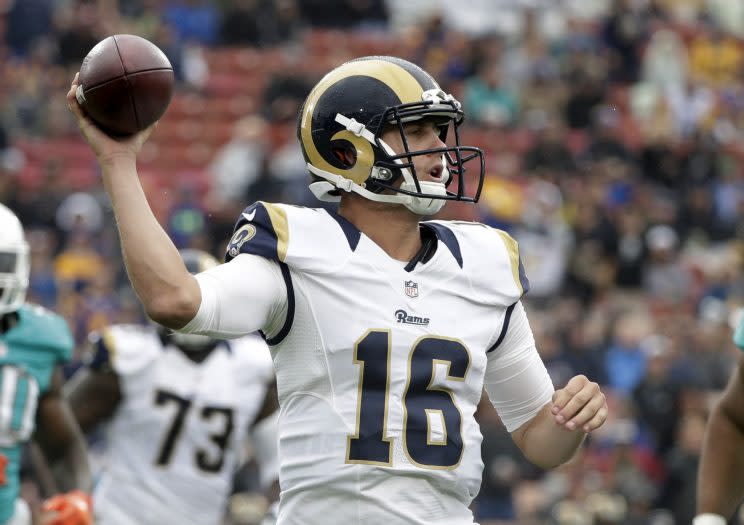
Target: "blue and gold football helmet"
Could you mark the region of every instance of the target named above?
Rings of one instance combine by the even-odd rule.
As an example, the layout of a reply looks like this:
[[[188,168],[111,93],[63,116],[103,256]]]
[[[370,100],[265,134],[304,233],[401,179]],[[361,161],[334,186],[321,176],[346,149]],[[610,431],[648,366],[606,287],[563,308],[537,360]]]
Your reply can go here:
[[[440,210],[446,200],[477,202],[485,176],[483,153],[479,148],[461,145],[458,129],[464,118],[461,104],[452,95],[446,94],[429,74],[414,64],[396,57],[372,56],[349,61],[328,73],[313,89],[304,103],[298,125],[298,135],[312,181],[309,189],[322,201],[338,201],[342,191],[353,192],[375,201],[402,204],[418,215],[430,215]],[[413,151],[409,150],[402,125],[422,118],[433,118],[440,131],[440,138],[446,147]],[[413,157],[430,154],[442,154],[444,173],[441,182],[420,180],[414,167]],[[387,125],[398,126],[405,152],[395,152],[380,138]],[[476,177],[465,177],[465,164],[472,162],[478,171]],[[352,150],[353,162],[346,156],[336,154],[340,150]],[[447,189],[456,180],[454,191]]]

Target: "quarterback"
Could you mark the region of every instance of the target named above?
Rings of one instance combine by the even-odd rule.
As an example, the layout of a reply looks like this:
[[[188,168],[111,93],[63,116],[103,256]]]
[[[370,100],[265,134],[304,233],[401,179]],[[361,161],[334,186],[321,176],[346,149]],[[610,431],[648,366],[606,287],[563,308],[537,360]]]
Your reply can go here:
[[[602,425],[608,413],[605,399],[597,384],[580,375],[556,392],[538,355],[520,298],[529,288],[515,241],[504,232],[474,223],[422,220],[437,213],[447,200],[476,202],[483,182],[485,161],[479,148],[460,145],[459,129],[464,117],[462,106],[417,65],[395,57],[365,57],[342,64],[322,78],[307,97],[298,122],[298,136],[307,162],[311,190],[320,200],[340,202],[337,212],[260,202],[248,206],[237,221],[224,264],[193,277],[179,262],[177,251],[151,213],[137,177],[136,156],[151,128],[123,142],[112,141],[85,117],[73,96],[78,82],[74,79],[67,100],[102,168],[105,187],[113,202],[129,275],[150,317],[173,329],[219,337],[237,337],[257,329],[262,331],[273,355],[279,398],[280,524],[349,524],[388,523],[461,525],[474,523],[468,506],[479,491],[483,463],[480,457],[481,435],[473,414],[484,387],[516,443],[530,460],[547,469],[571,459],[587,433]]]
[[[233,476],[240,464],[246,434],[249,430],[264,490],[278,496],[278,464],[276,454],[276,395],[272,362],[265,343],[256,333],[229,342],[198,335],[174,333],[159,326],[113,325],[91,335],[86,368],[70,380],[69,403],[83,431],[87,432],[106,421],[107,444],[102,472],[93,494],[96,520],[105,525],[155,525],[170,523],[201,525],[217,525],[221,523],[232,486]],[[212,256],[197,250],[182,250],[181,255],[189,271],[197,273],[219,264]]]
[[[59,316],[41,307],[25,303],[29,277],[29,249],[19,220],[11,210],[0,203],[0,525],[31,525],[31,515],[28,506],[19,497],[21,456],[24,445],[32,439],[40,445],[46,460],[51,463],[59,462],[62,469],[55,469],[58,487],[70,492],[57,495],[44,503],[42,520],[45,525],[88,525],[92,523],[89,493],[91,486],[84,439],[61,393],[63,379],[59,364],[70,359],[74,343],[66,322]]]

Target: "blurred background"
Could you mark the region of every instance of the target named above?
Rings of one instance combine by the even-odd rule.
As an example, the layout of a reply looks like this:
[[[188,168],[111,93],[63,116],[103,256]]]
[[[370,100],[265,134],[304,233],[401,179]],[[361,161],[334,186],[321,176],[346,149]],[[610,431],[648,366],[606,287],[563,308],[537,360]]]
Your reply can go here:
[[[308,191],[303,158],[295,136],[297,110],[312,85],[328,70],[359,55],[394,54],[419,63],[464,104],[467,116],[462,141],[486,150],[487,177],[481,201],[476,206],[448,204],[441,217],[480,221],[507,230],[517,239],[532,288],[525,300],[540,352],[557,387],[579,372],[603,384],[611,406],[611,418],[571,464],[548,474],[526,463],[489,405],[480,410],[485,468],[482,489],[473,507],[480,524],[684,524],[693,517],[696,468],[710,402],[724,386],[739,355],[730,338],[744,300],[744,2],[738,0],[204,0],[0,0],[0,201],[14,209],[26,227],[32,255],[30,299],[65,315],[81,347],[88,332],[109,323],[146,321],[123,270],[111,209],[100,185],[98,168],[66,108],[65,93],[83,58],[96,42],[113,33],[134,33],[152,40],[169,56],[178,78],[177,92],[166,115],[141,154],[140,173],[155,213],[179,247],[203,248],[221,257],[239,211],[256,199],[319,206]],[[251,465],[239,472],[226,523],[252,523],[261,506]]]

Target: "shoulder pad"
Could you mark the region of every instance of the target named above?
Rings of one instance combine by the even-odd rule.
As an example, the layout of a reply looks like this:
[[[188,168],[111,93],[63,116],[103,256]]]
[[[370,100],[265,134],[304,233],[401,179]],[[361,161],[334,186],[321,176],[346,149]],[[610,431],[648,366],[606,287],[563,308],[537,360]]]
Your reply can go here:
[[[459,254],[461,265],[470,278],[473,292],[486,302],[508,306],[519,300],[530,288],[519,253],[518,243],[506,232],[480,223],[459,221],[428,221],[427,224],[435,228],[438,236],[455,254]]]
[[[48,350],[54,353],[58,362],[66,362],[71,359],[74,346],[74,341],[66,320],[59,315],[41,306],[27,303],[21,307],[22,323],[22,328],[33,340],[34,345]]]
[[[261,202],[257,202],[245,209],[236,224],[233,235],[227,248],[226,263],[241,253],[257,255],[286,264],[293,268],[304,271],[330,272],[336,267],[342,265],[358,244],[360,234],[350,223],[321,209]],[[318,249],[321,244],[323,249]]]
[[[123,375],[134,373],[142,369],[153,360],[162,349],[162,344],[156,332],[151,326],[133,325],[114,325],[103,328],[100,332],[94,332],[89,337],[92,349],[86,359],[86,365],[93,369],[102,371],[111,370],[118,374]]]

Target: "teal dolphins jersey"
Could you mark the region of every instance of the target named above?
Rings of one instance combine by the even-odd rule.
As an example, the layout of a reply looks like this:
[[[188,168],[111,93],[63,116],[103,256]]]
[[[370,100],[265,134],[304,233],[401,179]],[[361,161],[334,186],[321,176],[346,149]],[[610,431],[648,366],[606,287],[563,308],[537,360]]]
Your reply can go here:
[[[19,478],[22,447],[30,438],[34,429],[36,408],[39,397],[48,390],[55,365],[70,359],[74,343],[66,322],[59,316],[41,307],[26,304],[18,312],[19,322],[6,333],[0,334],[0,523],[4,523],[11,518],[19,490]]]
[[[744,351],[744,314],[742,314],[738,325],[734,333],[733,337],[733,341],[738,348]]]

